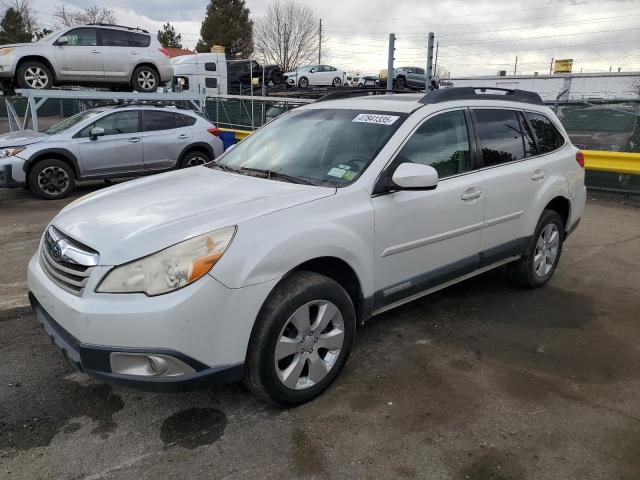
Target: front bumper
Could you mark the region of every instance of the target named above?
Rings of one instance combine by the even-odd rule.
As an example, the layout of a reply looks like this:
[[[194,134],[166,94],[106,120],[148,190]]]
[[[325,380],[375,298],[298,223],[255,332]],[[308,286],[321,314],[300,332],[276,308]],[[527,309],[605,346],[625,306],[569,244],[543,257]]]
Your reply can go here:
[[[79,370],[99,380],[145,390],[167,392],[187,391],[241,380],[243,373],[243,365],[208,367],[200,362],[179,352],[166,349],[140,349],[100,346],[85,344],[79,341],[52,318],[30,291],[29,298],[33,310],[39,323],[54,345],[58,347],[70,363]],[[175,359],[191,367],[194,372],[177,377],[147,376],[137,376],[111,372],[111,357],[112,353],[124,353],[141,357],[148,356],[152,357],[160,355]]]
[[[13,169],[11,164],[6,164],[4,165],[0,165],[0,187],[6,187],[13,188],[25,185],[27,183],[23,180],[14,178]]]
[[[40,323],[53,341],[79,369],[98,379],[145,389],[167,391],[186,390],[240,379],[252,328],[259,310],[276,282],[276,280],[242,288],[230,289],[208,275],[186,287],[168,294],[151,297],[141,294],[100,294],[95,292],[96,287],[111,267],[95,266],[81,296],[63,290],[44,272],[37,253],[29,262],[28,277],[31,303]],[[132,373],[135,369],[119,368],[113,356],[119,357],[131,355],[139,359],[143,356],[162,357],[185,367],[178,375],[166,376],[162,373]]]

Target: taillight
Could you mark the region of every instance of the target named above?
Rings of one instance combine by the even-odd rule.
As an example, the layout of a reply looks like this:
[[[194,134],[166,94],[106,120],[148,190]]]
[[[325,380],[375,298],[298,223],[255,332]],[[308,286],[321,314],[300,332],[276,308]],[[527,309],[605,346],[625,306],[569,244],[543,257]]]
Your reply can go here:
[[[577,151],[576,154],[576,160],[580,167],[584,169],[585,168],[585,164],[584,155],[582,151]]]
[[[220,131],[218,128],[215,127],[207,129],[208,132],[213,135],[217,137],[220,135]]]
[[[164,48],[159,48],[159,51],[165,55],[167,57],[169,57],[169,51],[168,49],[163,47]]]

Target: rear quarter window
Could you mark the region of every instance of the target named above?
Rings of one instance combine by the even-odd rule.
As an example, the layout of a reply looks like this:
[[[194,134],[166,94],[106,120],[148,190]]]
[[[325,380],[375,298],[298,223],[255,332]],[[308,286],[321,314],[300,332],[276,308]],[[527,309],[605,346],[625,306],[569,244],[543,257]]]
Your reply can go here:
[[[143,34],[138,33],[128,32],[128,38],[130,47],[148,47],[150,44],[151,38],[149,35]]]
[[[544,115],[535,113],[527,112],[526,115],[538,140],[538,150],[540,154],[548,153],[556,150],[562,147],[565,142],[564,138],[557,128],[549,118]]]

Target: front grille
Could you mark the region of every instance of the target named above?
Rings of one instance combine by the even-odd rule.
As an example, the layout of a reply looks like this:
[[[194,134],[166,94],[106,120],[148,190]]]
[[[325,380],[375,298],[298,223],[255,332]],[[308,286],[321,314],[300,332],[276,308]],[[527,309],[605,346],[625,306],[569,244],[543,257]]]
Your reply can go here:
[[[94,268],[98,263],[98,253],[88,247],[65,235],[54,227],[50,227],[45,234],[40,256],[40,262],[47,276],[62,289],[77,296],[81,296]]]

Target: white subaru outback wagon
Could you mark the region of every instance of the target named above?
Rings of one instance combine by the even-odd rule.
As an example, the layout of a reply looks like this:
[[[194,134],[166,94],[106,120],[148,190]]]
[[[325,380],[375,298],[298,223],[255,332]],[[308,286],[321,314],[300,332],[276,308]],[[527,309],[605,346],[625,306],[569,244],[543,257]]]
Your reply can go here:
[[[243,379],[249,389],[268,401],[287,407],[316,397],[334,381],[347,360],[358,325],[377,314],[503,264],[514,279],[527,287],[540,287],[550,279],[558,263],[565,237],[578,225],[586,200],[582,154],[572,145],[557,118],[534,93],[513,90],[494,92],[461,87],[422,94],[382,95],[325,99],[282,115],[209,164],[133,181],[96,192],[71,203],[53,219],[27,269],[31,304],[45,331],[74,365],[97,379],[155,390],[178,390]]]

